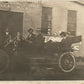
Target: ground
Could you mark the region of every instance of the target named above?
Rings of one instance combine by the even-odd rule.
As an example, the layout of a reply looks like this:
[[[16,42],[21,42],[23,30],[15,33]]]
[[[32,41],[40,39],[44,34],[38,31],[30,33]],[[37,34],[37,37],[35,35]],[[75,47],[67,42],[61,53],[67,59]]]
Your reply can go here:
[[[22,55],[21,51],[19,55],[17,55],[17,52],[12,55],[11,53],[9,57],[10,61],[8,69],[3,73],[0,74],[0,80],[84,80],[84,60],[83,60],[84,58],[82,58],[82,61],[80,57],[80,59],[76,64],[76,66],[74,70],[75,71],[73,71],[69,73],[65,73],[61,71],[58,67],[58,65],[53,66],[51,65],[52,67],[47,66],[49,67],[44,66],[47,64],[43,63],[45,64],[39,67],[38,65],[34,64],[36,63],[38,63],[34,61],[35,62],[28,60],[28,57],[30,56],[25,56],[25,54]],[[46,56],[47,60],[46,61],[45,59],[45,61],[50,63],[50,65],[52,61],[50,61],[48,60],[49,58],[49,56]],[[50,58],[50,60],[52,60],[54,58],[55,60],[55,57],[52,58]],[[35,58],[33,57],[37,58],[36,57],[35,55],[31,58]],[[32,62],[33,64],[31,65],[30,65]],[[42,56],[41,56],[41,57],[45,58]],[[79,59],[78,57],[77,61]],[[43,60],[42,62],[44,62]]]
[[[15,65],[10,68],[5,72],[1,74],[0,75],[0,80],[84,80],[84,63],[83,62],[79,62],[78,64],[77,62],[76,69],[72,72],[68,73],[64,73],[59,70],[59,68],[54,67],[52,68],[40,69],[37,67],[32,66],[30,70],[29,68],[30,67],[24,66],[21,64],[17,65],[19,64],[15,64],[18,66],[16,67]]]

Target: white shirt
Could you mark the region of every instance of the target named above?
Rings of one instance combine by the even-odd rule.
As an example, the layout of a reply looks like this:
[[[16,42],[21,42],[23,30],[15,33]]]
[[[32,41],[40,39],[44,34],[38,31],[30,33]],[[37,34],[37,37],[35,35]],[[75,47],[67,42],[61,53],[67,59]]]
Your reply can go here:
[[[58,37],[50,36],[52,37],[45,38],[45,42],[47,42],[51,40],[53,42],[61,42],[63,38],[59,37]]]

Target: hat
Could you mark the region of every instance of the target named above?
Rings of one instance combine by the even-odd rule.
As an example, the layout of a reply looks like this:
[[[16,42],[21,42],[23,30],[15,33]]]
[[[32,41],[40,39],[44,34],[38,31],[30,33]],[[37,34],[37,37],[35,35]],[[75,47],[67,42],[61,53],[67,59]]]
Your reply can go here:
[[[28,32],[32,31],[33,33],[33,29],[31,28],[27,30],[29,31]]]
[[[62,32],[61,31],[60,36],[66,36],[66,32]]]

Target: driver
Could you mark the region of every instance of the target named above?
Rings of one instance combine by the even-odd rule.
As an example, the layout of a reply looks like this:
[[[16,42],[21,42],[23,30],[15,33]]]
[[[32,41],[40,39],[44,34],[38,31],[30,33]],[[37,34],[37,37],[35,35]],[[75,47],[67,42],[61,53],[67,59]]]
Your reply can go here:
[[[35,45],[39,46],[43,46],[45,38],[44,38],[43,34],[39,28],[37,31],[37,35],[34,41]]]
[[[33,29],[31,27],[28,31],[28,35],[26,39],[29,43],[33,43],[33,42],[35,38],[35,34],[34,36]]]

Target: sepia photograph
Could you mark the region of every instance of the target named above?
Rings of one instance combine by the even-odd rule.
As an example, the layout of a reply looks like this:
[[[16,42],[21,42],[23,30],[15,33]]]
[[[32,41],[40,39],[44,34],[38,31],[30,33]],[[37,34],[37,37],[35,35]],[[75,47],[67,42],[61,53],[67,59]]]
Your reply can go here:
[[[84,0],[57,0],[24,0],[20,1],[14,0],[13,1],[9,0],[3,0],[5,1],[0,1],[0,80],[11,80],[9,81],[16,80],[28,80],[26,81],[33,80],[60,80],[84,80]],[[42,83],[38,83],[36,84],[40,84]]]

